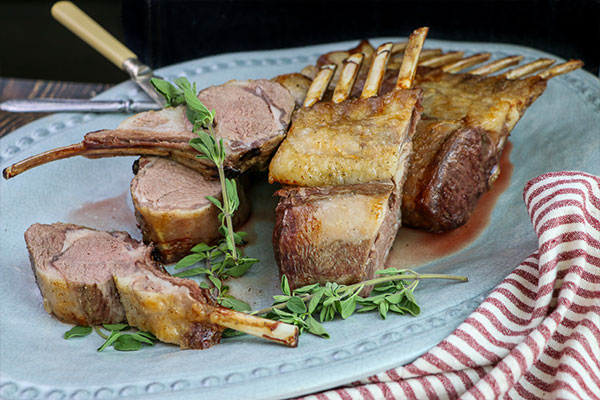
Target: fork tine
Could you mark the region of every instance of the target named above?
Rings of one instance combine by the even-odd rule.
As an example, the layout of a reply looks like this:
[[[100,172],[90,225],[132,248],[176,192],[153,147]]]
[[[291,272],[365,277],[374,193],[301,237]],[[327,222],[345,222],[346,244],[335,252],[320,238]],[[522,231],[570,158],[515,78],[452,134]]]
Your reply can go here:
[[[361,94],[361,98],[366,98],[376,96],[378,93],[382,82],[393,44],[391,42],[382,44],[378,47],[375,55],[371,63],[367,77]]]
[[[478,53],[473,55],[472,55],[443,66],[441,68],[444,72],[455,73],[488,60],[491,56],[491,53]]]
[[[510,66],[518,64],[523,58],[523,56],[509,56],[491,62],[483,65],[468,72],[469,74],[476,75],[488,75]]]
[[[545,68],[553,64],[556,60],[545,58],[541,58],[534,61],[528,63],[516,68],[507,71],[499,76],[509,79],[517,79],[523,77],[527,75]]]
[[[449,52],[423,61],[419,61],[419,66],[425,66],[435,68],[460,59],[463,57],[464,53],[463,51],[455,51],[453,52]]]
[[[339,80],[335,88],[332,99],[334,103],[339,103],[347,99],[351,91],[365,56],[361,53],[357,53],[352,55],[345,60],[341,71]]]
[[[329,64],[321,66],[312,83],[308,90],[305,100],[303,104],[304,107],[310,107],[322,99],[323,95],[327,88],[332,78],[336,68],[336,64]]]
[[[580,68],[583,66],[583,61],[579,60],[569,60],[569,61],[557,65],[553,67],[540,72],[536,75],[544,79],[550,79],[556,76],[567,73]]]
[[[408,89],[412,88],[417,68],[418,60],[426,37],[429,29],[428,27],[421,27],[412,32],[409,38],[409,40],[400,69],[396,85],[396,89]]]

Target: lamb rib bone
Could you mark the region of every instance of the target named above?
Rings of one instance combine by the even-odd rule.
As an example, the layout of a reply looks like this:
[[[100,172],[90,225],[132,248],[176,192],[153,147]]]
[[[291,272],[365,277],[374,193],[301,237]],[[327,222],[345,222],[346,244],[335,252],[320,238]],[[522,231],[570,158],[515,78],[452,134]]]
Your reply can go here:
[[[523,58],[523,56],[509,56],[493,61],[489,63],[473,69],[469,71],[470,74],[475,75],[488,75],[503,69],[509,66],[515,65],[519,63]]]
[[[309,88],[307,93],[306,98],[303,104],[304,107],[309,107],[321,100],[332,78],[337,66],[333,64],[329,64],[321,67],[318,72]]]
[[[464,53],[463,51],[453,51],[455,52],[450,52],[425,60],[419,62],[419,66],[425,66],[435,68],[460,59],[463,57]]]
[[[554,59],[541,58],[536,60],[518,67],[505,72],[498,76],[508,79],[516,79],[524,77],[532,73],[543,69],[555,63]]]
[[[34,224],[25,232],[25,239],[30,256],[34,273],[43,298],[44,308],[63,322],[84,325],[92,325],[121,322],[126,319],[130,325],[153,333],[161,341],[178,344],[183,348],[207,348],[219,342],[222,330],[226,327],[271,340],[293,347],[297,345],[298,329],[294,326],[226,309],[218,305],[208,290],[200,288],[194,281],[170,276],[152,257],[153,247],[144,245],[134,240],[125,232],[103,232],[71,224],[56,223],[51,225]]]
[[[334,103],[340,103],[348,98],[357,77],[364,58],[363,53],[356,53],[347,58],[344,63],[338,83],[335,88],[332,98]]]
[[[464,69],[488,60],[491,56],[491,53],[478,53],[473,55],[463,58],[452,63],[441,66],[442,71],[451,73],[458,72]]]

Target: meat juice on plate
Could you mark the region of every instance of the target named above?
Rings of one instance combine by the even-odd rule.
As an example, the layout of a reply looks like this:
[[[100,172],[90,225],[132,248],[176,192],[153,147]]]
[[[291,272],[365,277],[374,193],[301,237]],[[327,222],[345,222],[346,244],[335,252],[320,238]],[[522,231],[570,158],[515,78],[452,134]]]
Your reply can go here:
[[[117,196],[93,202],[85,202],[80,207],[69,212],[66,221],[70,223],[86,226],[96,229],[109,231],[116,230],[123,230],[128,232],[134,237],[140,237],[139,230],[136,225],[136,220],[132,209],[128,191],[126,191]]]
[[[403,226],[399,231],[385,266],[399,268],[413,268],[450,255],[463,249],[475,240],[486,228],[490,220],[491,214],[499,197],[508,187],[510,183],[514,166],[509,159],[513,144],[507,141],[499,163],[501,172],[489,191],[483,194],[468,222],[464,225],[453,230],[441,233],[432,233]]]

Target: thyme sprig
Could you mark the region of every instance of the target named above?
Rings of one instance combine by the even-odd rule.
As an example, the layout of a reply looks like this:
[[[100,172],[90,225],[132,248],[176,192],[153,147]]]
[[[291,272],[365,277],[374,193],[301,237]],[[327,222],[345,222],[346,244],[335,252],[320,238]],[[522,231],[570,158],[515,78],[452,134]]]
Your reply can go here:
[[[198,135],[188,143],[200,154],[195,157],[211,161],[217,169],[221,185],[222,201],[210,195],[205,198],[221,211],[218,216],[220,224],[219,230],[224,238],[214,247],[202,242],[191,249],[191,254],[183,258],[176,264],[175,269],[185,269],[174,276],[183,277],[203,275],[211,282],[217,300],[222,306],[244,311],[249,310],[249,306],[245,303],[226,293],[230,288],[221,282],[231,277],[239,277],[245,274],[252,265],[256,263],[257,259],[245,257],[237,246],[243,244],[244,232],[235,232],[233,228],[233,216],[240,204],[236,181],[225,176],[225,168],[224,164],[227,156],[223,139],[217,139],[214,129],[215,111],[211,111],[198,99],[197,94],[196,83],[191,84],[186,78],[182,77],[175,80],[175,85],[163,80],[152,78],[151,82],[157,91],[165,97],[168,106],[186,105],[186,114],[193,127],[193,132]],[[206,283],[200,286],[207,287]]]
[[[376,271],[377,278],[350,285],[341,285],[331,282],[321,285],[317,283],[296,289],[292,293],[286,275],[282,276],[281,285],[282,295],[274,295],[274,304],[270,307],[255,311],[251,314],[264,315],[269,318],[297,325],[301,332],[305,331],[328,339],[329,335],[321,323],[333,320],[337,315],[344,319],[348,318],[355,312],[365,312],[377,309],[384,320],[390,311],[399,314],[408,314],[415,316],[420,315],[420,308],[413,293],[421,279],[446,279],[462,281],[468,281],[466,277],[453,275],[435,274],[420,274],[412,270],[389,268],[388,269]],[[360,293],[365,286],[374,286],[369,297],[361,297]],[[319,314],[320,322],[315,319],[314,314]]]

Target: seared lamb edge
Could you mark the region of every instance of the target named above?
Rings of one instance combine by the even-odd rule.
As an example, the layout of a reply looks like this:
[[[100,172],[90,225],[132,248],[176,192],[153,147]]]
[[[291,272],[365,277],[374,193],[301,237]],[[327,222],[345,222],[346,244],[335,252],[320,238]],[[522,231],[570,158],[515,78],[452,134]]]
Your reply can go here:
[[[404,138],[400,146],[396,170],[390,180],[337,186],[298,187],[286,186],[276,194],[282,197],[276,209],[276,222],[273,237],[275,255],[282,275],[286,275],[292,287],[296,288],[311,283],[333,281],[342,284],[354,283],[372,278],[376,269],[383,268],[400,225],[402,187],[406,178],[407,163],[412,149],[412,138],[420,115],[419,94],[416,102],[410,104],[411,110],[406,130],[399,135]],[[363,89],[362,97],[367,100],[378,93],[386,61],[382,62],[379,55],[392,48],[386,44],[379,48]],[[354,66],[347,60],[333,95],[333,103],[342,103],[348,96],[361,65]],[[333,74],[332,70],[321,72],[316,76],[308,92],[305,107],[315,103],[315,98],[321,98]],[[398,90],[411,88],[416,66],[413,60],[413,68],[402,68],[398,78]],[[290,179],[282,173],[287,170],[278,166],[276,174],[272,167],[282,159],[283,155],[278,153],[271,163],[270,180]],[[422,46],[423,36],[417,50],[412,46],[411,52],[415,61]],[[380,78],[372,72],[379,57]],[[353,69],[352,74],[346,73],[349,68]],[[407,56],[407,64],[412,61]],[[365,288],[364,293],[371,289]]]
[[[153,247],[135,241],[126,232],[103,232],[72,224],[56,223],[51,225],[34,224],[25,233],[25,239],[32,263],[32,268],[43,299],[44,308],[63,322],[84,325],[95,325],[105,323],[115,323],[127,320],[130,325],[151,332],[161,341],[177,344],[182,348],[204,349],[218,343],[224,328],[230,328],[293,347],[297,345],[298,327],[241,313],[219,306],[207,289],[201,289],[195,281],[170,276],[152,257]]]

